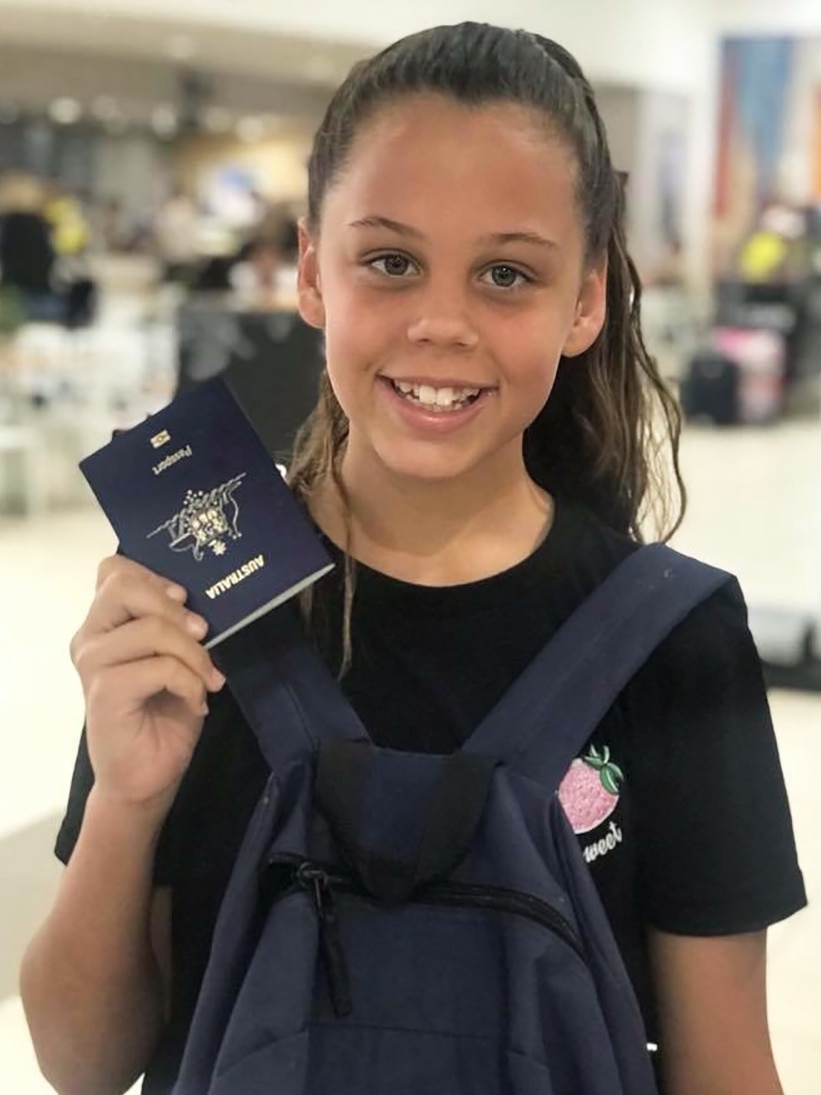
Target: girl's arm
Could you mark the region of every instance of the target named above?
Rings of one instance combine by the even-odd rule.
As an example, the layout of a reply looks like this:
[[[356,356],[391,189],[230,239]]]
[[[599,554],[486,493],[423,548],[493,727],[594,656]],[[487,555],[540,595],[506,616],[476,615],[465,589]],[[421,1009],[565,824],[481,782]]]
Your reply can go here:
[[[170,979],[170,890],[152,890],[152,864],[158,824],[101,801],[92,790],[79,840],[62,880],[53,909],[27,949],[21,972],[21,993],[40,1067],[59,1095],[110,1095],[125,1092],[146,1068],[165,1022]]]
[[[147,1067],[165,1023],[170,963],[168,894],[155,895],[155,858],[160,836],[202,731],[207,691],[218,691],[225,682],[198,641],[208,631],[206,622],[184,608],[186,591],[125,558],[117,555],[100,564],[96,594],[85,621],[72,640],[71,653],[86,699],[86,739],[94,780],[85,803],[80,830],[52,910],[27,949],[21,971],[21,994],[40,1068],[59,1095],[116,1095],[127,1090]]]
[[[662,1063],[667,1095],[783,1095],[770,1043],[766,1001],[766,932],[733,936],[705,938],[684,937],[653,930],[649,938],[662,1038]]]

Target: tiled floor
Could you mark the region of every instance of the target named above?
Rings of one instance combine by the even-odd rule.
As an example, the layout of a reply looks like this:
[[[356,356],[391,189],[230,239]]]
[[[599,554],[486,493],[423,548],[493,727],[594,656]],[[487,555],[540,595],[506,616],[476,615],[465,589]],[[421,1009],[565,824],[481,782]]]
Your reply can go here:
[[[49,852],[67,788],[81,719],[81,696],[68,659],[67,644],[89,604],[97,560],[113,548],[112,538],[104,521],[92,506],[31,521],[0,520],[0,727],[0,891],[5,898],[0,904],[0,1091],[14,1095],[41,1095],[51,1089],[39,1078],[16,995],[16,969],[23,943],[50,900],[59,872]],[[684,465],[691,492],[691,510],[675,545],[733,570],[741,577],[751,605],[821,611],[821,427],[792,425],[775,430],[731,433],[692,430],[685,438]],[[812,907],[772,932],[770,972],[772,1029],[786,1095],[817,1095],[821,1088],[821,825],[817,755],[821,746],[821,696],[782,692],[772,694],[773,710]]]

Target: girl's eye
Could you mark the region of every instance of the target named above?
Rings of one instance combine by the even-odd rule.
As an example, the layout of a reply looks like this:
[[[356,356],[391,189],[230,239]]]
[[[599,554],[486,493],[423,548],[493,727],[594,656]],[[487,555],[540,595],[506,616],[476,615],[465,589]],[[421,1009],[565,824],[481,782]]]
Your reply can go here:
[[[531,279],[515,268],[506,264],[496,264],[487,271],[484,277],[490,276],[491,284],[495,287],[505,289],[510,289],[519,287],[530,282]]]
[[[525,285],[530,285],[531,278],[513,266],[509,266],[505,263],[498,263],[490,268],[482,275],[485,279],[489,276],[491,285],[498,289],[519,289]]]
[[[406,256],[396,253],[381,256],[368,262],[368,266],[391,277],[403,277],[413,270],[413,263]]]

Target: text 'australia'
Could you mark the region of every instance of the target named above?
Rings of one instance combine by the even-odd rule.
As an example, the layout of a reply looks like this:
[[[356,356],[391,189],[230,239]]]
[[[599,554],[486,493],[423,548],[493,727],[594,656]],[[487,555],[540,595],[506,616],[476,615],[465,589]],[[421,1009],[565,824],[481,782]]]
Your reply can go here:
[[[182,459],[189,458],[192,456],[192,449],[190,444],[170,454],[157,464],[151,467],[155,476],[159,475]]]
[[[246,578],[263,568],[265,564],[264,556],[258,555],[218,581],[205,591],[209,598],[213,599],[228,591]]]

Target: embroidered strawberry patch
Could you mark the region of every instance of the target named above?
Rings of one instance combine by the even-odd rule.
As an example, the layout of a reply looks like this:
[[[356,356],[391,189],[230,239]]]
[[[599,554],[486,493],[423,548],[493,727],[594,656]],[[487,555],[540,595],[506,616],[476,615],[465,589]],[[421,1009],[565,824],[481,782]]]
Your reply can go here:
[[[599,826],[611,816],[619,802],[619,788],[624,779],[623,771],[610,760],[610,750],[606,746],[600,751],[593,746],[587,755],[573,761],[559,788],[559,799],[575,833],[580,834],[589,832]]]

